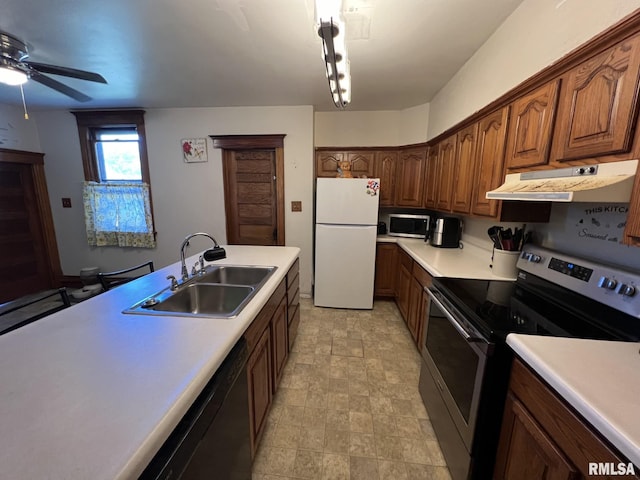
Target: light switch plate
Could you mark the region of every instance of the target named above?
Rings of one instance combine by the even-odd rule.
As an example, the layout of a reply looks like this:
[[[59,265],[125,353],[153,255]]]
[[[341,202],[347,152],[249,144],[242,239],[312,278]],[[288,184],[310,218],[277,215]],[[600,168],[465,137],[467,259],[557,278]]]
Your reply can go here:
[[[63,197],[62,200],[62,204],[63,208],[72,208],[71,199],[67,197]]]
[[[301,212],[302,210],[302,202],[300,201],[292,201],[291,204],[291,211],[294,212]]]

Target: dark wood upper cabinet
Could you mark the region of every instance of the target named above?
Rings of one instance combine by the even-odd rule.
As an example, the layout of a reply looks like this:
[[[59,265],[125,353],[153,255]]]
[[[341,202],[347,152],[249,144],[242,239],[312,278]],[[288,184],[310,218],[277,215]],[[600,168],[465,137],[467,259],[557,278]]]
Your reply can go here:
[[[562,78],[562,90],[559,103],[557,124],[552,151],[552,162],[564,162],[577,159],[623,153],[631,150],[638,109],[638,86],[640,67],[640,35],[636,34],[586,61],[564,74]]]
[[[363,152],[347,152],[347,156],[346,160],[350,163],[351,169],[351,173],[353,177],[373,177],[375,151],[365,151]]]
[[[398,154],[397,151],[375,151],[374,172],[373,176],[380,179],[379,206],[393,206],[395,201],[395,194],[396,174]]]
[[[457,146],[453,169],[453,174],[452,197],[451,206],[453,211],[459,213],[470,213],[473,186],[475,182],[475,160],[478,125],[475,123],[458,132],[457,137]]]
[[[512,169],[544,165],[548,163],[557,103],[560,80],[555,80],[521,97],[514,101],[512,105],[506,157],[506,165],[508,169]]]
[[[322,177],[335,178],[337,175],[337,170],[340,162],[345,161],[345,152],[341,151],[316,151],[316,177]]]
[[[422,147],[401,150],[399,154],[398,175],[398,182],[396,186],[396,205],[408,207],[422,207],[424,191],[424,174],[427,149],[426,145]]]
[[[425,200],[424,202],[425,208],[435,209],[437,203],[438,181],[438,159],[439,145],[435,145],[428,148],[427,162],[425,174]]]
[[[476,154],[476,171],[474,176],[471,214],[492,217],[497,217],[499,209],[499,201],[485,199],[486,192],[494,189],[501,185],[503,180],[505,147],[507,126],[509,115],[509,106],[486,116],[478,122],[478,130]]]
[[[457,140],[456,142],[457,135],[454,134],[443,140],[439,145],[437,168],[437,196],[436,209],[444,211],[451,211],[451,203],[453,183],[453,172],[455,161]]]

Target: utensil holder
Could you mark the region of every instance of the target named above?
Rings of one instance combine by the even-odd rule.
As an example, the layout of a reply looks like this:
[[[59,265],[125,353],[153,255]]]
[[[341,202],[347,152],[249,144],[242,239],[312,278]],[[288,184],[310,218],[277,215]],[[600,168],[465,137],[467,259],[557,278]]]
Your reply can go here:
[[[517,269],[516,264],[521,252],[519,251],[510,251],[494,249],[492,257],[492,264],[491,266],[494,274],[502,277],[515,278],[517,275]]]

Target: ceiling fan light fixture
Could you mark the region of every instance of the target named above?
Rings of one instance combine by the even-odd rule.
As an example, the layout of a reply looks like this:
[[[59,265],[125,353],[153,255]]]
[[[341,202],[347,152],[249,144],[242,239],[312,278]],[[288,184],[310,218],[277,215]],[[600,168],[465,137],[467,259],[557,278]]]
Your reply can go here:
[[[27,74],[8,65],[0,65],[0,83],[12,86],[17,86],[25,84],[27,82],[28,78]]]

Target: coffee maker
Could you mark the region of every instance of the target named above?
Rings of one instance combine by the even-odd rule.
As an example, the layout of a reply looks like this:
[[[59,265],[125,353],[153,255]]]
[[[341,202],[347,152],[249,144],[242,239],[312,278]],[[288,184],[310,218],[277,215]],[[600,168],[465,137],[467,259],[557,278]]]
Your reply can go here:
[[[442,248],[457,248],[460,246],[460,242],[462,229],[462,223],[460,219],[455,217],[447,217],[443,216],[437,218],[431,223],[428,234],[425,240],[429,242],[432,246]]]

